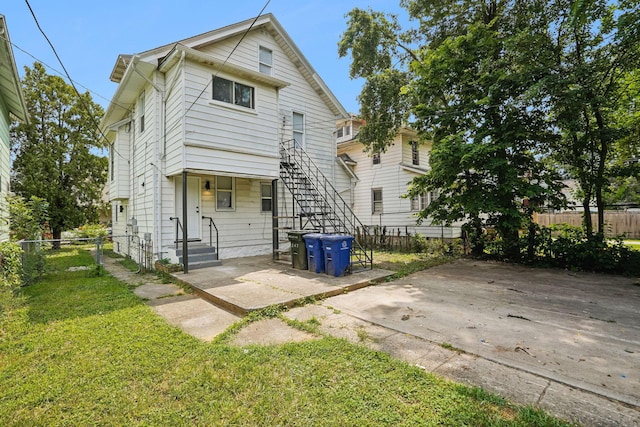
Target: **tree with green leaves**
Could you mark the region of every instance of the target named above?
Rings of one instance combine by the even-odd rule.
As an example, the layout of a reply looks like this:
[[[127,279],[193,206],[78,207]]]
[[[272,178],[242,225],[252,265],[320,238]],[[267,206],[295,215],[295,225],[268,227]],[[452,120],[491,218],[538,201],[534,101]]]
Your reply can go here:
[[[349,13],[348,27],[340,43],[339,54],[352,56],[351,76],[366,78],[360,100],[366,125],[360,134],[360,141],[374,151],[384,150],[401,126],[410,126],[419,131],[422,137],[433,141],[429,173],[414,180],[407,195],[414,196],[425,191],[440,190],[439,198],[420,213],[420,217],[448,224],[462,220],[475,238],[473,247],[477,253],[482,252],[482,228],[493,226],[502,240],[504,255],[513,259],[520,256],[518,231],[537,209],[548,204],[561,205],[563,200],[559,190],[559,175],[539,159],[547,154],[555,137],[552,127],[545,121],[547,111],[533,102],[537,95],[535,83],[541,70],[534,68],[522,69],[518,60],[522,50],[533,51],[539,33],[525,30],[544,2],[472,1],[416,1],[404,0],[403,4],[420,24],[419,30],[400,33],[395,19],[375,12],[356,9]]]
[[[27,200],[20,196],[13,195],[6,197],[9,205],[10,229],[10,237],[12,241],[25,240],[38,240],[42,238],[43,230],[48,219],[48,203],[40,197],[34,196]]]
[[[615,175],[624,174],[624,164],[638,155],[638,109],[637,72],[640,65],[640,3],[636,0],[556,0],[550,2],[545,12],[547,19],[547,40],[540,44],[540,49],[554,53],[546,64],[549,71],[541,80],[542,90],[550,104],[550,110],[554,123],[561,132],[561,137],[554,147],[555,159],[580,185],[586,235],[590,237],[595,233],[590,214],[592,203],[596,205],[598,221],[597,235],[603,236],[606,191],[610,183],[618,181]]]
[[[47,74],[43,64],[35,63],[33,68],[25,67],[25,75],[22,83],[26,104],[31,117],[30,123],[22,123],[12,128],[12,151],[14,155],[12,183],[14,192],[26,199],[36,196],[48,202],[49,221],[54,239],[60,239],[62,231],[98,220],[97,211],[107,176],[107,158],[97,155],[102,145],[97,124],[104,113],[102,107],[93,102],[89,93],[79,94],[60,77]]]

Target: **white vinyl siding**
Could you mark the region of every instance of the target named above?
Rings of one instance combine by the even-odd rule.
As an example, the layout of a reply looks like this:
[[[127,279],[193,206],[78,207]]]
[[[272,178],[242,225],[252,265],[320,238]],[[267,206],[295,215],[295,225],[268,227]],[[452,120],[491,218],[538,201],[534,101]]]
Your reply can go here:
[[[254,175],[258,177],[277,177],[279,169],[278,136],[277,92],[275,88],[256,84],[255,89],[256,106],[255,110],[215,101],[199,95],[211,76],[207,67],[187,60],[187,67],[185,71],[185,98],[184,111],[188,110],[184,119],[185,126],[184,139],[184,164],[177,164],[166,172],[175,174],[180,172],[183,168],[195,170],[207,170],[229,174]],[[223,78],[230,80],[240,80],[232,76],[221,73]]]
[[[132,128],[132,124],[130,123],[122,126],[117,130],[115,139],[110,148],[110,152],[113,156],[111,165],[113,178],[110,183],[109,190],[109,196],[110,200],[122,200],[130,198],[130,186],[131,180],[130,171],[130,141]]]

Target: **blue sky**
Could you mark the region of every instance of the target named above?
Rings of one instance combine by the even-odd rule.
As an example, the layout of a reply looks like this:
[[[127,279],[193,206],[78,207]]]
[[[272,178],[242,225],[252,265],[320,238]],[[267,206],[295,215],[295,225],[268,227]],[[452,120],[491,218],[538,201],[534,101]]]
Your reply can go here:
[[[28,0],[41,26],[53,44],[74,81],[91,90],[94,101],[106,107],[117,86],[108,79],[118,54],[133,54],[257,16],[267,0],[206,1],[184,0],[113,0],[108,2],[79,0]],[[355,7],[365,8],[394,13],[403,13],[398,0],[352,0],[348,1],[332,0],[271,0],[264,13],[273,13],[323,79],[349,112],[358,112],[359,108],[356,98],[360,91],[363,82],[350,80],[348,73],[350,58],[338,59],[337,44],[346,27],[345,14]],[[46,41],[39,31],[24,0],[5,0],[0,7],[0,13],[5,15],[19,73],[23,75],[25,65],[31,67],[36,58],[52,68],[48,73],[55,74],[62,69]]]

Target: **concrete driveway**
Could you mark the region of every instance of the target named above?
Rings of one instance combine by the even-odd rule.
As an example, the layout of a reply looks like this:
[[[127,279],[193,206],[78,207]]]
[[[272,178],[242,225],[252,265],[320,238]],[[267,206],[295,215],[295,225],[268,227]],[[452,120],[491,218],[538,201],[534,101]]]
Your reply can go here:
[[[327,299],[324,304],[356,318],[393,331],[477,356],[498,366],[529,374],[547,384],[535,402],[539,403],[551,384],[563,386],[570,393],[574,391],[601,398],[593,402],[608,401],[629,411],[630,417],[622,418],[628,420],[638,415],[633,425],[637,425],[640,405],[640,283],[638,279],[545,269],[535,269],[498,263],[461,260],[424,271],[391,283],[381,284]],[[602,403],[587,403],[592,406]]]

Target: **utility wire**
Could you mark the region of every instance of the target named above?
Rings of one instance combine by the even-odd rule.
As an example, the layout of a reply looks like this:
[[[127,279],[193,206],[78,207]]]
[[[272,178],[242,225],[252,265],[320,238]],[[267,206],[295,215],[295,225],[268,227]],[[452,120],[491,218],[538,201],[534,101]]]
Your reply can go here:
[[[38,58],[36,56],[17,45],[13,42],[9,41],[4,35],[0,35],[0,39],[1,38],[10,43],[13,47],[27,55],[37,62],[40,63],[57,74],[63,76],[64,76],[64,72],[57,69]],[[93,94],[98,97],[110,103],[118,106],[130,112],[132,112],[128,107],[118,104],[107,98],[103,95],[91,89],[79,82],[75,81],[77,85]]]
[[[51,48],[58,61],[63,69],[66,76],[77,95],[83,107],[88,114],[91,122],[102,138],[106,141],[109,141],[100,128],[98,123],[96,121],[93,113],[78,90],[75,84],[53,44],[40,25],[38,20],[28,0],[24,0],[35,22],[37,27]],[[113,147],[111,148],[124,160],[129,161]]]
[[[227,56],[222,64],[217,69],[209,83],[206,84],[202,90],[185,111],[180,120],[176,121],[176,123],[168,130],[164,133],[169,133],[175,129],[182,121],[191,110],[197,102],[207,90],[210,84],[212,84],[213,80],[219,73],[239,46],[249,32],[253,27],[262,14],[269,4],[271,0],[267,0],[267,1],[259,13],[254,19],[250,26],[245,31],[240,39],[231,51]]]

